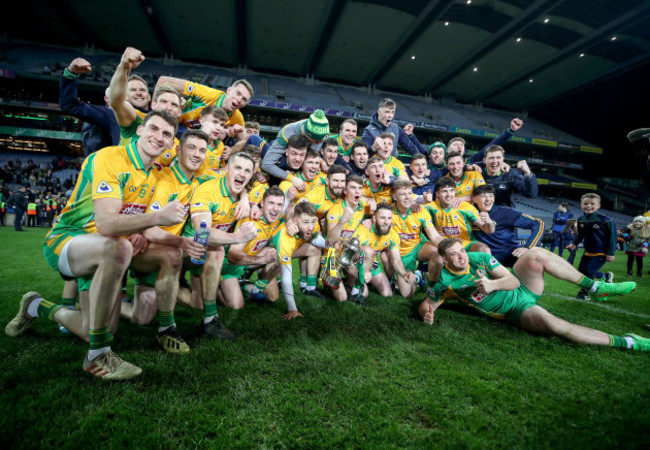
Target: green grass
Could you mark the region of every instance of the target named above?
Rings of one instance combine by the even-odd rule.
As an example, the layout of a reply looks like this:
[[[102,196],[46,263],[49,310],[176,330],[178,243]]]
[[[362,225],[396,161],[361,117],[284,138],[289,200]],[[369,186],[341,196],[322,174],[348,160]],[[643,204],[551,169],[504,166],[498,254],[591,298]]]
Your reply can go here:
[[[155,328],[122,323],[113,348],[127,360],[141,366],[145,373],[131,382],[108,383],[88,376],[80,368],[87,346],[77,338],[61,335],[53,323],[38,320],[26,335],[16,339],[0,336],[0,444],[2,448],[99,447],[117,448],[280,447],[602,448],[648,448],[650,419],[650,355],[610,349],[574,345],[557,338],[539,337],[471,313],[457,305],[444,306],[437,314],[435,326],[427,327],[415,318],[423,293],[412,299],[371,297],[372,308],[299,297],[298,304],[306,318],[288,322],[283,321],[284,301],[272,307],[252,304],[237,312],[220,307],[221,318],[238,337],[233,343],[204,339],[197,328],[202,314],[180,306],[176,315],[179,329],[193,350],[187,357],[168,355],[157,348]],[[45,229],[16,234],[7,227],[0,229],[0,323],[3,327],[15,314],[18,300],[26,290],[37,290],[50,299],[59,299],[63,281],[44,262],[41,244]],[[615,298],[602,305],[570,299],[578,288],[551,279],[539,304],[565,319],[618,334],[632,332],[648,335],[639,328],[650,321],[650,275],[644,276],[632,296]],[[610,266],[619,281],[625,278],[624,253]]]

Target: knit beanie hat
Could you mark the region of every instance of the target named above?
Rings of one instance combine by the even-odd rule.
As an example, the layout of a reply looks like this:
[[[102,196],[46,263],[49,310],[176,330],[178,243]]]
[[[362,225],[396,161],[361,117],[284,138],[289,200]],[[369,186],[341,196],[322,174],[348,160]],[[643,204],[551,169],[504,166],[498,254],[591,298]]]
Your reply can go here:
[[[429,154],[434,147],[439,147],[443,148],[445,156],[446,159],[447,149],[446,145],[443,142],[439,141],[437,141],[435,142],[429,146],[428,150]]]
[[[324,112],[318,108],[311,114],[305,123],[304,131],[306,136],[310,139],[316,141],[321,141],[325,139],[329,133],[329,124]]]
[[[633,219],[633,223],[635,221],[645,222],[644,223],[646,222],[646,218],[642,216],[637,216]]]

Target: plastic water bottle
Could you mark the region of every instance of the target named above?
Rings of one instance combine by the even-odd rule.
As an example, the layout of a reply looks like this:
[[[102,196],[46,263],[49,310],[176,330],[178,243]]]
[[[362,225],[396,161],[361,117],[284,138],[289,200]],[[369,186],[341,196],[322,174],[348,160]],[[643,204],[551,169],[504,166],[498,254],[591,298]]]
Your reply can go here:
[[[191,258],[191,262],[196,265],[203,265],[206,261],[206,256],[207,248],[209,240],[210,231],[207,227],[207,223],[204,221],[202,221],[199,229],[195,231],[194,241],[202,245],[206,248],[206,251],[200,259]]]

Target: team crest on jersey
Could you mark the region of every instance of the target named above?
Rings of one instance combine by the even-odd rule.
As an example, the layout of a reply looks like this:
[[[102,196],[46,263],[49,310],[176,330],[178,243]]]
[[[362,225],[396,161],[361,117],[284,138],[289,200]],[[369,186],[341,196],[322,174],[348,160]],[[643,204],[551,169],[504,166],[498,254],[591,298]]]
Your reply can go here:
[[[101,181],[96,190],[97,193],[108,193],[113,192],[113,188],[105,181]]]
[[[471,186],[466,186],[466,191],[470,191],[471,190]]]
[[[161,206],[159,202],[157,201],[155,201],[150,207],[151,210],[155,211],[159,211],[161,208]]]
[[[483,269],[477,269],[476,272],[477,274],[482,276],[486,276],[486,271]]]

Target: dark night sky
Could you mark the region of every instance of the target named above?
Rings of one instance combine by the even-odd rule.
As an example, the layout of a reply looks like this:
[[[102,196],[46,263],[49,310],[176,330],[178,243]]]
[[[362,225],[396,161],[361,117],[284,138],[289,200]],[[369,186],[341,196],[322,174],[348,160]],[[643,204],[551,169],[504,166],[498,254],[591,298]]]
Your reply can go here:
[[[530,111],[529,115],[603,148],[604,153],[596,167],[600,176],[617,176],[627,178],[638,178],[645,167],[645,156],[650,148],[648,141],[631,144],[626,137],[628,132],[637,128],[650,128],[650,62],[619,77],[610,79],[575,92],[545,106]]]

